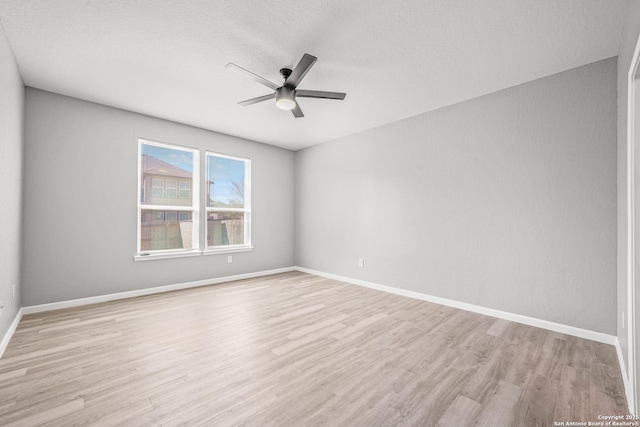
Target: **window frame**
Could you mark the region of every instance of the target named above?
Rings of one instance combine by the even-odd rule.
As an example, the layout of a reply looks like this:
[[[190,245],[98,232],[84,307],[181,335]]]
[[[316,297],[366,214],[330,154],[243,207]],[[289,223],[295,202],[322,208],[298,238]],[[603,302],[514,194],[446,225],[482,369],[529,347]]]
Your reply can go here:
[[[209,157],[215,157],[244,162],[244,208],[230,208],[208,207],[209,190],[205,188],[205,207],[203,212],[204,230],[204,246],[203,254],[211,254],[250,251],[253,250],[251,236],[251,159],[246,157],[236,156],[213,151],[205,150],[204,161],[204,182],[206,186],[209,181]],[[208,216],[210,212],[237,212],[244,213],[244,243],[235,245],[208,246]]]
[[[138,138],[138,150],[137,159],[138,165],[137,172],[137,214],[136,253],[134,260],[169,258],[198,255],[201,253],[200,246],[200,237],[199,214],[201,210],[199,197],[200,169],[200,150],[195,148],[182,145],[165,143],[144,138]],[[188,152],[193,155],[193,168],[191,182],[191,190],[192,202],[190,206],[178,206],[143,204],[142,201],[145,193],[144,184],[142,180],[143,170],[143,145],[147,145],[174,150]],[[176,249],[147,250],[141,251],[142,225],[142,213],[144,210],[151,211],[174,211],[172,212],[186,211],[191,212],[192,230],[192,248]],[[152,194],[152,182],[149,189]],[[176,197],[177,201],[181,198]]]

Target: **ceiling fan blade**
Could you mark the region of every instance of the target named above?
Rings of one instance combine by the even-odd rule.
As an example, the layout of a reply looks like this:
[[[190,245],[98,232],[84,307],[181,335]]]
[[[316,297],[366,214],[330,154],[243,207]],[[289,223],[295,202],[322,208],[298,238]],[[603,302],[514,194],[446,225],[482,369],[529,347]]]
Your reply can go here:
[[[347,94],[345,93],[332,92],[309,90],[296,90],[296,97],[318,98],[343,100]]]
[[[250,99],[243,101],[237,103],[242,106],[247,106],[251,105],[271,99],[275,98],[275,93],[274,93],[267,95]]]
[[[228,63],[225,67],[233,70],[241,74],[246,76],[255,81],[261,84],[274,90],[278,88],[279,86],[252,72],[232,63]]]
[[[287,79],[285,84],[295,89],[300,83],[307,73],[315,63],[318,59],[316,57],[305,53],[290,75]]]
[[[298,104],[296,102],[296,106],[291,110],[295,118],[299,118],[304,117],[304,115]]]

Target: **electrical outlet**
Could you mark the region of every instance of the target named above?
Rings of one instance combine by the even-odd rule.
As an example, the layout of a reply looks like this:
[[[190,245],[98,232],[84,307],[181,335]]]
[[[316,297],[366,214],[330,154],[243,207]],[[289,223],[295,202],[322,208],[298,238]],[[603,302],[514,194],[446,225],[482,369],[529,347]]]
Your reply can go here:
[[[364,260],[363,258],[359,258],[358,261],[358,266],[360,267],[364,267]]]
[[[625,313],[626,312],[622,311],[622,326],[624,330],[625,327]]]
[[[227,258],[227,262],[230,263],[234,262],[233,261],[232,257],[230,254]]]
[[[0,316],[2,316],[3,312],[3,310],[4,306],[2,301],[0,301]]]
[[[13,300],[15,300],[16,292],[16,286],[17,285],[13,284],[12,289],[12,294]]]

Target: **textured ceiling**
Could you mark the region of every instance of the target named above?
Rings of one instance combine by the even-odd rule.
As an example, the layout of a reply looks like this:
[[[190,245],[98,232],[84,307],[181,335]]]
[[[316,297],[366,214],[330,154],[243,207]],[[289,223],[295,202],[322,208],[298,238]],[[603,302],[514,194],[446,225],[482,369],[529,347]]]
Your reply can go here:
[[[385,124],[568,69],[617,55],[628,0],[372,0],[354,1],[338,0],[260,1],[162,0],[0,0],[0,17],[17,60],[25,85],[296,150]],[[299,99],[305,118],[295,119],[290,112],[280,110],[270,101],[247,107],[238,106],[236,102],[270,93],[269,89],[224,68],[226,62],[233,62],[279,84],[279,68],[295,65],[305,51],[320,58],[298,88],[347,92],[345,101]]]

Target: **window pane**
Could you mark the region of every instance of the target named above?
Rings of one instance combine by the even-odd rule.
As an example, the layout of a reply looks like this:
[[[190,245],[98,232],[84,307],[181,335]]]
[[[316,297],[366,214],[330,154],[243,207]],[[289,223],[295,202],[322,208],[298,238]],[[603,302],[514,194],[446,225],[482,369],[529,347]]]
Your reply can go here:
[[[192,206],[192,196],[191,192],[194,164],[194,156],[193,152],[147,144],[142,144],[141,168],[142,174],[141,204],[146,205]],[[187,188],[186,192],[182,191],[183,187]]]
[[[153,177],[152,179],[151,177],[152,193],[152,197],[164,197],[164,179]]]
[[[214,246],[241,245],[245,244],[244,232],[245,226],[245,213],[241,212],[208,212],[207,217],[207,246],[211,247]]]
[[[182,198],[190,198],[190,184],[192,184],[188,181],[180,181],[179,188],[179,197]]]
[[[176,180],[167,180],[166,183],[166,196],[170,198],[177,198],[178,196],[178,181]]]
[[[193,231],[192,212],[180,212],[180,220],[177,212],[168,212],[152,210],[142,210],[141,217],[141,251],[163,250],[170,249],[193,249]]]
[[[207,190],[208,194],[207,207],[241,208],[245,208],[245,160],[233,159],[208,155],[207,158]]]

